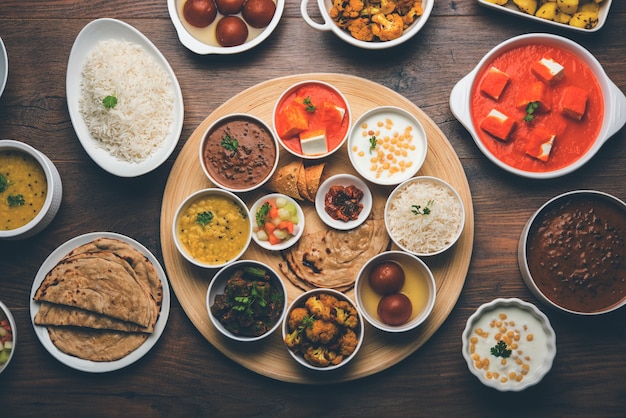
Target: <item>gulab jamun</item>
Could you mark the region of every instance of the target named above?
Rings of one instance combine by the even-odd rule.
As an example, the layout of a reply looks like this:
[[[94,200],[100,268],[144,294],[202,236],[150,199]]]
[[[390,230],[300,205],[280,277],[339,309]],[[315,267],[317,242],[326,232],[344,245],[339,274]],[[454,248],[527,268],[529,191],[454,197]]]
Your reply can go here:
[[[393,261],[383,261],[373,267],[369,275],[369,283],[371,288],[377,293],[381,295],[385,295],[398,292],[401,290],[405,282],[405,275],[404,271],[400,265]]]
[[[244,0],[215,0],[216,5],[218,10],[221,14],[226,15],[236,14],[240,12],[243,6]]]
[[[219,20],[216,26],[216,37],[219,44],[225,47],[231,47],[240,45],[244,43],[248,36],[248,28],[245,22],[240,17],[232,15],[223,17]]]
[[[395,326],[404,324],[409,320],[412,314],[412,304],[409,298],[404,293],[394,293],[382,297],[378,304],[377,311],[379,317],[385,324]]]
[[[273,0],[246,0],[243,6],[242,15],[245,21],[251,26],[255,28],[262,28],[268,26],[274,16],[276,9],[276,5]]]
[[[217,13],[217,8],[214,0],[187,0],[183,7],[183,14],[184,18],[190,25],[201,28],[208,26],[215,20]]]

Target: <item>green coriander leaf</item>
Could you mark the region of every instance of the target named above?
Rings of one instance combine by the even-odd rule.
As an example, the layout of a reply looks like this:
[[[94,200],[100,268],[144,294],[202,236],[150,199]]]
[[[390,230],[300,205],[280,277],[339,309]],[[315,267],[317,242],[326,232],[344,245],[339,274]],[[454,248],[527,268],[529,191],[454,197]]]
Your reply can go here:
[[[8,203],[10,207],[21,206],[25,204],[25,202],[24,198],[22,194],[17,194],[19,195],[9,195],[7,199]]]
[[[222,147],[229,151],[236,151],[238,148],[238,143],[237,139],[233,138],[228,134],[226,134],[222,139],[221,143]]]
[[[4,192],[6,189],[8,185],[8,181],[1,173],[0,176],[0,193]]]
[[[307,96],[303,101],[304,104],[306,105],[305,110],[310,113],[311,113],[315,112],[316,108],[316,106],[312,104],[312,102],[309,96]]]
[[[118,100],[115,96],[111,95],[107,95],[102,101],[102,105],[103,104],[105,108],[110,109],[114,108],[116,105],[118,101]]]
[[[535,110],[539,107],[539,102],[535,101],[536,102],[531,102],[527,105],[526,110],[526,114],[524,118],[524,121],[528,122],[532,122],[533,121],[535,116],[534,115]]]
[[[206,211],[204,212],[198,213],[196,217],[196,223],[200,224],[203,227],[210,223],[214,216],[212,212]]]
[[[500,340],[495,346],[490,349],[491,354],[496,357],[500,357],[505,358],[511,357],[510,356],[512,352],[513,351],[507,348],[507,344],[502,340]]]
[[[370,154],[374,151],[377,145],[377,139],[374,135],[369,138],[370,146],[369,150]]]
[[[429,200],[424,208],[421,207],[421,205],[411,205],[412,209],[411,210],[413,214],[418,215],[427,215],[431,213],[431,209],[430,208],[434,202],[433,199]]]

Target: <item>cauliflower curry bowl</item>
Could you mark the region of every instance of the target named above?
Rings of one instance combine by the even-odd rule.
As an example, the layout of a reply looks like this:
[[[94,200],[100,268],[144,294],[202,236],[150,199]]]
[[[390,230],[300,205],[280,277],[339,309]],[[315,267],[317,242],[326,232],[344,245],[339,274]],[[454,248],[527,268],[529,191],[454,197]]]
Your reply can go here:
[[[318,23],[311,18],[309,12],[309,0],[302,0],[301,7],[301,14],[308,25],[319,31],[331,31],[342,40],[356,47],[375,50],[391,48],[407,41],[416,35],[426,23],[432,11],[434,4],[434,0],[385,0],[381,1],[363,0],[316,0],[323,23]],[[317,17],[317,9],[313,15]]]
[[[346,365],[356,356],[363,342],[364,324],[356,305],[344,294],[334,289],[319,288],[308,291],[300,295],[290,304],[282,324],[282,332],[283,340],[291,356],[300,364],[310,369],[320,371],[328,371],[337,369]]]

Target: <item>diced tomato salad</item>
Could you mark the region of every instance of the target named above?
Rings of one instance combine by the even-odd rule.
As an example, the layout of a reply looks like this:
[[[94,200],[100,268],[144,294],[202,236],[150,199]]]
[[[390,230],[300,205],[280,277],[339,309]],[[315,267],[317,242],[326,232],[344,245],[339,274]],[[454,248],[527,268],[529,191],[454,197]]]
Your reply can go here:
[[[0,321],[0,367],[4,365],[8,360],[10,356],[13,346],[13,339],[12,330],[10,324],[8,320],[4,315],[4,313],[0,311],[0,317],[3,317]]]
[[[296,205],[281,197],[273,199],[269,199],[258,207],[255,214],[255,224],[253,230],[259,241],[269,241],[270,245],[275,245],[289,239],[298,233],[299,229],[299,219]]]

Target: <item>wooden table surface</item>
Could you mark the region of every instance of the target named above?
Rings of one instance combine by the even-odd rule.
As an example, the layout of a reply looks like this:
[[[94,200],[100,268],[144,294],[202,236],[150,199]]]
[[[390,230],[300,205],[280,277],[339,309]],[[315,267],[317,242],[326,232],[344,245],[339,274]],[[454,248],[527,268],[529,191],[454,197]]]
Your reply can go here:
[[[449,111],[450,89],[495,45],[518,34],[546,31],[566,36],[589,48],[621,91],[626,91],[626,2],[615,0],[606,26],[596,33],[581,34],[512,17],[481,7],[476,1],[436,1],[431,18],[414,40],[388,52],[366,51],[350,47],[328,33],[317,32],[304,23],[296,0],[287,0],[284,16],[274,34],[258,48],[235,56],[198,56],[180,45],[163,0],[132,1],[4,0],[0,1],[0,36],[7,47],[10,65],[8,83],[0,102],[0,139],[21,140],[41,150],[54,161],[63,179],[64,193],[59,214],[45,231],[28,240],[0,243],[0,298],[14,313],[18,330],[17,351],[9,368],[0,375],[0,416],[13,416],[215,416],[623,416],[626,405],[626,342],[625,311],[595,318],[574,318],[548,311],[527,291],[517,266],[516,251],[519,235],[528,217],[549,198],[572,189],[598,189],[626,200],[626,131],[620,130],[587,165],[567,177],[541,182],[514,177],[497,168],[480,153],[467,132]],[[45,258],[62,243],[78,235],[95,231],[111,231],[130,236],[145,245],[163,263],[159,225],[163,190],[176,157],[193,131],[214,109],[242,90],[272,78],[310,72],[344,73],[363,77],[395,90],[416,104],[438,125],[453,146],[465,170],[472,193],[475,216],[475,239],[471,264],[460,298],[445,323],[425,345],[400,363],[374,375],[344,383],[310,386],[273,380],[242,367],[212,346],[190,322],[173,292],[168,326],[157,344],[143,359],[125,369],[105,374],[91,374],[73,370],[54,359],[39,342],[30,323],[29,299],[33,278]],[[88,157],[76,137],[67,110],[65,78],[70,49],[79,31],[92,20],[103,17],[122,19],[143,32],[165,55],[180,81],[185,105],[184,127],[177,149],[163,166],[141,178],[117,178],[102,170]],[[485,387],[469,372],[461,354],[461,333],[467,319],[478,306],[497,297],[517,297],[536,304],[549,314],[557,335],[558,353],[552,370],[540,384],[521,393],[500,393]]]

